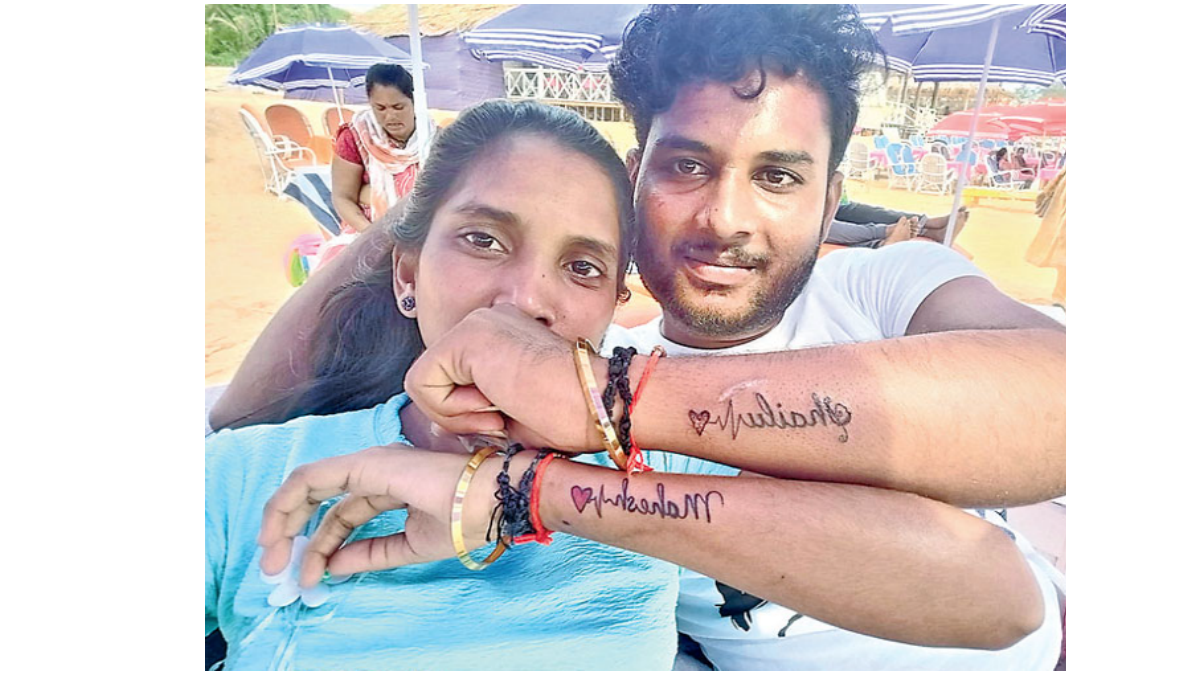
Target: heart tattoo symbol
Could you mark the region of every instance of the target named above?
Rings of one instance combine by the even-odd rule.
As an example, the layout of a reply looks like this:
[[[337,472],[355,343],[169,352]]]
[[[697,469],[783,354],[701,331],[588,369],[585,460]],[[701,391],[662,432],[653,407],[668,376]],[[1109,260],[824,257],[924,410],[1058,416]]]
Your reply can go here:
[[[691,409],[688,414],[692,424],[698,435],[701,435],[708,424],[710,417],[710,413],[706,410],[699,413]]]
[[[578,486],[573,486],[571,490],[571,495],[575,506],[580,513],[585,509],[587,505],[591,500],[593,492],[592,488],[582,488]]]

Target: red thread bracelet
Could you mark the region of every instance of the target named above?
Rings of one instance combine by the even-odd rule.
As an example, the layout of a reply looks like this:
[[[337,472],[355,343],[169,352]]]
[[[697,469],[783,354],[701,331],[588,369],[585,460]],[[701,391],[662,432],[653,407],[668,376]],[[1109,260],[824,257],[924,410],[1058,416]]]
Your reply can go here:
[[[634,409],[638,402],[646,384],[660,357],[665,357],[665,349],[659,344],[652,351],[650,358],[640,378],[627,413],[631,422]],[[634,437],[631,423],[629,432],[630,442],[629,462],[627,468],[629,474],[639,471],[649,472],[654,470],[642,460],[642,452]]]
[[[535,470],[534,479],[530,491],[530,522],[534,529],[534,533],[518,536],[513,539],[513,544],[522,544],[534,541],[540,544],[547,545],[552,542],[551,531],[546,529],[541,521],[539,513],[540,499],[540,485],[545,471],[551,460],[559,456],[556,452],[545,456],[539,463]]]

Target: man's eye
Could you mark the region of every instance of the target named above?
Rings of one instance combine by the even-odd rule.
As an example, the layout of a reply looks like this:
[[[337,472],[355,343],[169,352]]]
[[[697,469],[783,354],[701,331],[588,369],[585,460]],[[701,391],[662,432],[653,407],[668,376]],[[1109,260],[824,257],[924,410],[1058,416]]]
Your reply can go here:
[[[481,249],[497,251],[501,250],[499,243],[493,236],[477,232],[464,234],[464,238],[473,246]]]
[[[594,278],[602,276],[602,272],[598,266],[590,262],[582,260],[570,262],[568,267],[572,273],[585,278]]]
[[[688,175],[696,175],[702,173],[702,165],[697,161],[689,159],[682,159],[675,162],[675,169],[677,173]]]
[[[762,181],[774,187],[788,187],[802,183],[795,175],[783,170],[777,169],[769,169],[760,172],[759,177]]]

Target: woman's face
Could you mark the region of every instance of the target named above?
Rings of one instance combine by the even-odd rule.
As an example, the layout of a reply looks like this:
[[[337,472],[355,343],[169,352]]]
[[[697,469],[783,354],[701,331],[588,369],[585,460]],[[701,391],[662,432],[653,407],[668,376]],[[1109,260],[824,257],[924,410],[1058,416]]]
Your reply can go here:
[[[596,162],[551,140],[524,134],[504,139],[475,160],[473,166],[460,175],[447,200],[436,213],[421,253],[403,255],[396,266],[396,293],[410,292],[416,300],[415,313],[425,345],[434,343],[474,309],[511,304],[565,338],[585,337],[598,344],[614,313],[618,281],[624,271],[619,265],[619,211],[612,183]]]
[[[412,134],[415,128],[415,115],[412,100],[403,94],[398,88],[388,85],[376,85],[372,87],[368,100],[376,120],[389,136],[394,140],[404,144]]]

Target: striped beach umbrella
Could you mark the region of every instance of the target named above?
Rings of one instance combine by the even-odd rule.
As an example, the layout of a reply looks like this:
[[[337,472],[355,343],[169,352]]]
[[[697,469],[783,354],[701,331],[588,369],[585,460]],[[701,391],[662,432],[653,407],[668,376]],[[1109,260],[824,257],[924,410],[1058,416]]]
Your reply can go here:
[[[1066,41],[1066,4],[1056,4],[1054,5],[1043,5],[1028,18],[1021,26],[1032,32],[1042,33]]]
[[[640,4],[581,5],[520,5],[480,25],[474,30],[464,33],[463,39],[476,55],[488,61],[521,61],[561,70],[606,70],[608,62],[619,48],[626,27],[647,5]]]
[[[980,82],[986,64],[989,69],[987,81],[1049,86],[1056,79],[1066,79],[1065,42],[1041,32],[1030,32],[1024,25],[1036,9],[1027,5],[1020,11],[1010,11],[988,23],[976,23],[920,33],[901,33],[899,28],[887,21],[880,23],[881,14],[868,24],[875,32],[881,46],[887,54],[889,67],[912,76],[916,82]],[[989,60],[989,38],[994,22],[999,22],[1000,29]]]
[[[917,33],[924,33],[952,28],[959,28],[989,22],[997,18],[1027,11],[1032,7],[1027,4],[857,4],[860,17],[867,26],[875,30],[890,22],[895,35],[907,35]]]
[[[321,98],[305,90],[329,90],[340,107],[339,90],[362,85],[367,69],[378,63],[395,63],[412,70],[414,61],[411,55],[371,33],[347,26],[314,24],[292,26],[279,29],[243,60],[228,78],[229,84],[257,86],[283,92],[293,98]]]

